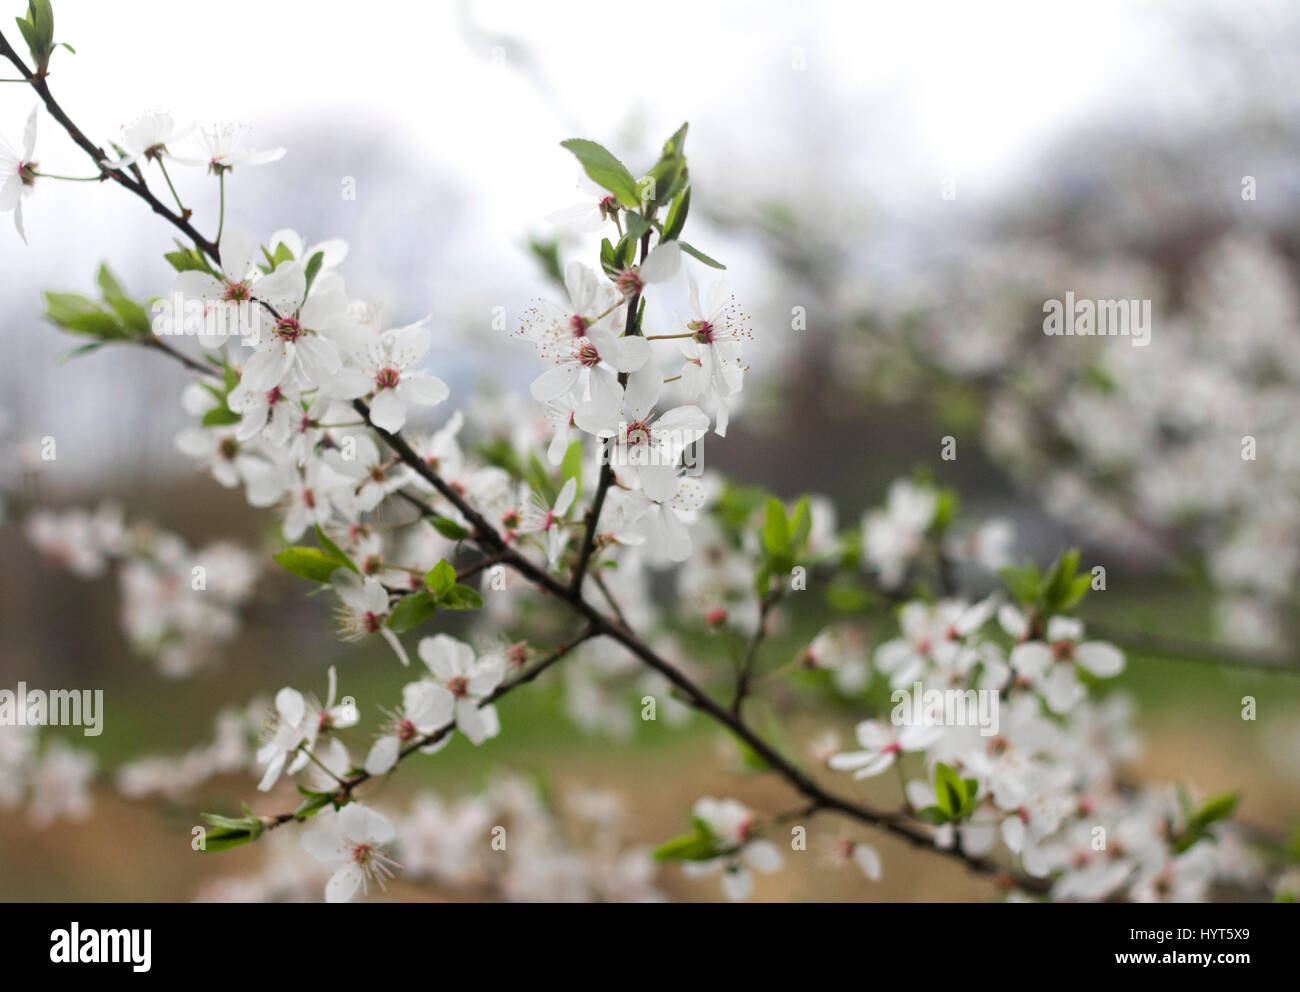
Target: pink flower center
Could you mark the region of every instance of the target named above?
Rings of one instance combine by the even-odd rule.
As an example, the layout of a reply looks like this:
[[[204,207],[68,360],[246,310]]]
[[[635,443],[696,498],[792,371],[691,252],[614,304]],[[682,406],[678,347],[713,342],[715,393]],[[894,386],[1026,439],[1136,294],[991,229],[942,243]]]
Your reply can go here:
[[[397,728],[397,735],[400,741],[408,741],[414,737],[416,733],[416,729],[413,723],[408,719],[404,718],[398,722]]]
[[[592,322],[580,315],[575,314],[569,318],[569,327],[572,334],[576,337],[582,337]]]
[[[278,338],[290,342],[295,341],[302,335],[302,330],[301,326],[297,320],[293,318],[283,318],[275,324],[274,332]]]
[[[224,299],[229,302],[239,303],[248,301],[251,297],[251,293],[247,284],[243,282],[232,282],[227,284],[224,294]]]
[[[371,611],[367,611],[362,618],[362,625],[366,633],[373,634],[379,632],[382,626],[383,615],[378,615]]]
[[[378,371],[375,377],[376,383],[379,389],[391,388],[395,388],[398,384],[400,380],[400,373],[397,368],[388,367]]]
[[[466,696],[468,692],[468,680],[463,676],[458,676],[449,680],[447,684],[447,688],[456,698],[462,698]]]
[[[637,445],[650,442],[651,438],[651,430],[647,423],[640,421],[636,421],[629,425],[627,429],[626,442],[629,445]]]
[[[1062,640],[1054,643],[1051,649],[1055,660],[1060,661],[1065,661],[1072,660],[1074,656],[1074,645],[1069,640]]]
[[[589,368],[596,366],[600,361],[600,356],[595,346],[588,342],[583,344],[577,349],[576,354],[577,359],[582,366]]]
[[[616,285],[619,291],[625,296],[631,296],[641,291],[643,287],[643,282],[636,269],[626,269],[619,273],[616,279]]]
[[[694,340],[699,343],[704,344],[712,344],[714,340],[714,326],[710,321],[704,320],[693,320],[688,325],[688,329],[695,331]]]

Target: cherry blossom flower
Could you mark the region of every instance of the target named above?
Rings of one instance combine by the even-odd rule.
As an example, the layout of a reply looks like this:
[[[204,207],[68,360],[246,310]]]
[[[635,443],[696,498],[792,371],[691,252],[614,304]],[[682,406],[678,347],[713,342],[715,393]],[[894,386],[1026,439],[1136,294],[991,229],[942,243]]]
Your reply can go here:
[[[668,282],[678,274],[681,264],[681,249],[677,241],[662,242],[655,247],[641,264],[631,266],[619,273],[615,279],[615,286],[624,297],[630,297],[644,290],[647,285]]]
[[[1075,664],[1099,678],[1110,678],[1120,673],[1124,665],[1124,654],[1111,643],[1100,641],[1082,642],[1083,624],[1075,619],[1055,615],[1048,621],[1045,641],[1023,641],[1012,650],[1008,663],[1020,684],[1037,688],[1053,711],[1061,714],[1073,708],[1086,694],[1086,689],[1076,675]],[[1014,609],[1004,609],[999,617],[1015,636],[1023,636],[1029,627]]]
[[[583,339],[591,330],[607,330],[614,334],[625,322],[621,298],[614,288],[595,271],[575,260],[565,268],[565,286],[569,298],[568,307],[561,307],[544,300],[527,312],[519,333],[531,341],[544,361],[552,362],[567,355],[572,342]]]
[[[275,722],[272,736],[257,752],[257,761],[267,766],[258,786],[259,791],[269,791],[278,779],[291,755],[297,755],[289,770],[291,775],[305,765],[309,758],[298,750],[307,737],[307,708],[305,699],[300,692],[288,686],[278,691],[275,698]]]
[[[26,239],[22,216],[22,198],[33,193],[36,177],[37,164],[33,159],[37,134],[37,118],[38,108],[34,107],[30,113],[24,131],[21,155],[4,139],[0,136],[0,212],[13,211],[16,229],[25,243]]]
[[[863,629],[857,626],[846,624],[838,624],[823,629],[800,655],[800,662],[809,668],[829,671],[836,686],[842,693],[855,694],[865,688],[870,676],[867,660]]]
[[[586,329],[585,333],[568,339],[566,351],[562,346],[554,356],[555,366],[541,374],[529,387],[533,398],[543,403],[552,401],[577,389],[584,371],[589,374],[588,388],[594,398],[607,400],[617,394],[619,373],[633,372],[643,366],[649,356],[649,345],[644,338],[637,336],[618,336],[614,329],[602,323]]]
[[[584,172],[580,172],[577,182],[584,196],[583,201],[547,215],[546,220],[560,229],[580,234],[595,232],[605,225],[619,210],[620,206],[615,196],[589,178]]]
[[[879,572],[881,584],[888,588],[896,588],[901,582],[908,564],[920,549],[925,532],[933,521],[939,500],[933,489],[916,485],[904,478],[890,484],[885,508],[867,513],[863,521],[862,549],[865,560]]]
[[[124,169],[142,159],[149,161],[160,160],[165,157],[173,157],[169,146],[188,136],[196,128],[194,123],[178,126],[170,114],[162,111],[153,111],[143,115],[130,125],[122,127],[122,144],[128,156],[111,164],[113,168]]]
[[[401,749],[416,738],[429,735],[453,723],[455,718],[456,699],[451,692],[439,685],[424,681],[406,684],[403,688],[403,701],[401,714],[394,719],[391,732],[379,738],[371,748],[364,765],[366,772],[373,776],[384,774],[396,763]],[[450,742],[449,732],[443,739],[421,749],[422,753],[434,753]]]
[[[862,750],[839,753],[828,758],[828,766],[835,770],[854,772],[854,778],[861,779],[878,775],[890,768],[900,753],[924,750],[941,737],[943,727],[924,724],[908,725],[897,728],[872,719],[857,724],[855,735]]]
[[[348,302],[339,284],[318,278],[309,295],[302,263],[293,261],[282,263],[257,283],[256,298],[270,308],[270,334],[260,334],[257,349],[245,366],[241,381],[251,390],[268,391],[295,374],[301,387],[324,385],[341,369],[341,358],[330,335],[339,325],[348,323]]]
[[[752,894],[753,882],[750,869],[765,873],[778,872],[783,862],[778,848],[769,841],[756,839],[757,824],[751,811],[735,799],[718,800],[712,797],[703,797],[693,806],[693,816],[706,825],[717,841],[720,855],[711,859],[685,862],[682,867],[688,877],[697,878],[723,872],[722,885],[725,897],[730,901],[744,901]]]
[[[330,391],[343,398],[353,399],[373,393],[370,408],[370,419],[375,426],[392,433],[400,431],[406,422],[408,404],[434,406],[446,400],[450,391],[443,381],[431,375],[412,371],[428,353],[431,343],[431,332],[422,322],[385,332],[380,339],[352,357],[356,367],[343,368],[330,384]]]
[[[387,626],[390,610],[388,593],[377,579],[363,578],[349,569],[340,567],[331,575],[331,585],[341,601],[336,613],[341,637],[346,640],[358,640],[377,633],[389,643],[403,665],[409,665],[409,658],[396,633]]]
[[[219,124],[200,129],[200,141],[206,153],[201,157],[172,156],[177,161],[185,164],[206,166],[213,175],[220,175],[240,165],[247,166],[265,164],[277,161],[284,157],[286,150],[281,148],[260,152],[243,146],[244,127],[232,124]]]
[[[848,838],[840,838],[831,842],[826,851],[825,860],[829,866],[837,868],[846,864],[854,864],[871,882],[879,881],[883,874],[882,862],[878,851],[871,845]]]
[[[444,634],[438,634],[421,640],[418,647],[419,656],[429,669],[437,685],[454,699],[456,726],[476,745],[499,734],[500,726],[495,706],[483,703],[502,682],[507,666],[503,655],[493,654],[476,659],[472,646]]]
[[[545,544],[548,566],[554,569],[570,537],[564,525],[564,518],[573,503],[576,493],[576,478],[570,477],[561,489],[552,507],[548,507],[535,492],[525,501],[520,512],[520,521],[517,530],[520,534],[536,533],[542,535]]]
[[[630,375],[620,403],[603,397],[585,405],[575,414],[575,422],[581,429],[598,437],[612,439],[609,455],[612,463],[633,480],[631,484],[642,489],[650,499],[661,503],[672,499],[678,492],[678,461],[682,453],[709,430],[709,418],[697,407],[690,405],[678,406],[658,416],[653,411],[663,389],[662,375],[652,361]]]
[[[683,332],[693,336],[677,340],[679,347],[686,359],[682,374],[681,383],[685,396],[717,407],[715,431],[719,436],[725,436],[729,417],[728,398],[742,390],[744,370],[740,355],[742,339],[752,339],[752,333],[744,326],[748,318],[739,312],[724,280],[719,280],[711,285],[702,304],[700,290],[693,273],[688,270],[690,320],[685,321]]]
[[[208,469],[216,481],[225,488],[235,488],[263,469],[263,463],[251,453],[239,440],[234,428],[217,428],[211,429],[189,428],[181,432],[176,439],[177,450],[198,461],[200,467]]]
[[[204,323],[198,334],[198,340],[204,347],[217,347],[224,343],[227,336],[257,337],[266,306],[277,312],[285,312],[296,303],[300,294],[291,271],[284,265],[271,274],[262,274],[255,265],[260,253],[257,241],[246,229],[232,228],[224,233],[220,244],[221,266],[218,275],[195,269],[177,273],[173,288],[185,301],[200,300],[206,305]],[[210,324],[208,318],[215,306],[226,306],[233,315],[232,335],[223,334]],[[248,387],[264,392],[279,383],[272,383],[265,387],[249,382]],[[179,322],[182,317],[174,314],[173,320]]]
[[[365,896],[370,881],[375,881],[383,889],[388,879],[394,877],[398,864],[379,849],[395,840],[396,832],[391,822],[380,813],[355,802],[345,806],[335,814],[322,813],[317,822],[324,820],[325,828],[308,831],[302,837],[302,846],[311,856],[333,870],[325,889],[326,903],[350,902],[360,890]]]
[[[366,434],[355,434],[347,437],[324,453],[325,463],[337,474],[353,483],[355,488],[348,490],[337,502],[349,504],[352,510],[357,513],[373,510],[391,493],[399,489],[412,479],[412,471],[405,466],[384,458],[375,442]]]

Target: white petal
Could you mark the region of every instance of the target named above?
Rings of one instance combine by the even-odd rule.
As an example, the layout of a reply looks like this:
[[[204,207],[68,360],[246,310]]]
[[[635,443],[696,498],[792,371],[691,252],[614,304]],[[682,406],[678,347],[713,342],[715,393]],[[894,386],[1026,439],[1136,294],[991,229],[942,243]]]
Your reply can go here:
[[[658,245],[639,268],[640,279],[646,283],[655,283],[667,281],[677,274],[681,265],[681,248],[675,240]]]
[[[376,395],[370,407],[370,421],[376,426],[390,433],[395,433],[401,430],[406,420],[406,405],[394,389],[381,389]]]
[[[337,869],[326,884],[325,895],[327,903],[345,903],[351,901],[364,882],[364,871],[358,864],[350,863]]]
[[[370,750],[364,764],[365,771],[372,776],[378,776],[384,774],[396,764],[397,759],[400,748],[400,742],[398,738],[392,735],[383,737],[376,741]]]

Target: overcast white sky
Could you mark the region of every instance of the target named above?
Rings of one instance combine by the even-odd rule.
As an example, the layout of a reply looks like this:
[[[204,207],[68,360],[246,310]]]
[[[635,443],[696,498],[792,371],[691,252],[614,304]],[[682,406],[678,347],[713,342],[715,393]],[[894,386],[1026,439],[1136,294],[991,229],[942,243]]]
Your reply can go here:
[[[525,230],[544,228],[543,215],[573,200],[574,162],[557,142],[580,133],[626,153],[633,138],[650,149],[685,119],[693,122],[689,150],[697,183],[723,194],[741,177],[750,185],[821,182],[815,167],[827,161],[845,163],[846,184],[898,209],[935,204],[939,181],[951,175],[974,200],[991,193],[1049,137],[1080,118],[1114,111],[1135,91],[1176,104],[1195,100],[1199,79],[1169,73],[1170,27],[1191,4],[1087,2],[681,2],[489,0],[470,4],[386,0],[228,0],[211,4],[170,0],[55,0],[57,37],[76,46],[78,54],[58,53],[50,84],[75,120],[100,142],[147,109],[164,108],[183,120],[244,122],[254,147],[290,146],[286,162],[231,177],[232,218],[253,227],[240,202],[266,203],[288,176],[322,198],[319,212],[275,218],[259,234],[287,225],[324,238],[343,175],[295,154],[294,137],[338,143],[359,183],[356,211],[383,209],[401,221],[401,191],[367,189],[361,135],[376,141],[454,198],[448,229],[407,232],[406,241],[440,237],[451,247],[421,279],[436,317],[454,313],[462,298],[536,289],[535,272],[517,247]],[[124,192],[95,185],[46,183],[25,206],[31,245],[25,249],[8,229],[0,232],[4,335],[23,337],[17,356],[44,365],[67,344],[37,321],[40,287],[87,288],[98,260],[117,257],[124,275],[166,280],[157,260],[171,233]],[[0,388],[22,378],[16,414],[26,430],[82,430],[101,422],[115,401],[97,385],[121,369],[139,370],[137,356],[97,356],[32,377],[0,367]],[[85,158],[44,117],[38,158],[43,171],[86,174]],[[15,141],[33,99],[23,86],[0,86],[0,132]],[[177,178],[200,213],[213,203],[213,184],[195,170]],[[1235,17],[1265,25],[1278,4],[1219,3]],[[368,257],[372,283],[384,274],[384,244],[353,244],[354,257]],[[8,37],[21,0],[0,0],[0,24]],[[165,284],[132,286],[143,296],[167,291]],[[743,289],[747,273],[733,264],[733,281]]]

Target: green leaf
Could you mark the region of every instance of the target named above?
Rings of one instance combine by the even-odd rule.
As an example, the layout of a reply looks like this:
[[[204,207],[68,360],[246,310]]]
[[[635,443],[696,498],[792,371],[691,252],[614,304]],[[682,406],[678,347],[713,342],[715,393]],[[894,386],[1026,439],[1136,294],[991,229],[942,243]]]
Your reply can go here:
[[[716,269],[725,270],[726,266],[695,248],[691,245],[684,241],[678,240],[679,247],[688,254],[705,264]]]
[[[334,570],[344,566],[338,558],[320,549],[301,546],[287,548],[273,556],[274,560],[290,573],[314,582],[328,583]]]
[[[787,556],[790,548],[790,536],[789,527],[784,507],[780,500],[773,497],[767,500],[765,508],[765,516],[761,534],[764,547],[770,560]]]
[[[565,286],[562,263],[560,259],[558,238],[552,238],[545,240],[535,237],[530,237],[528,244],[529,250],[540,266],[544,275],[553,283],[560,287]]]
[[[967,807],[966,786],[964,782],[951,767],[943,763],[937,763],[935,767],[934,780],[937,807],[952,821],[963,817]]]
[[[674,155],[661,158],[647,175],[654,182],[650,189],[645,189],[642,181],[644,194],[653,191],[653,196],[646,196],[647,212],[652,213],[665,203],[669,203],[685,186],[688,174],[686,158]]]
[[[1239,801],[1241,795],[1237,792],[1230,792],[1221,794],[1210,799],[1195,813],[1192,821],[1196,828],[1203,830],[1215,822],[1231,816]]]
[[[389,628],[397,632],[407,631],[421,624],[434,615],[438,604],[433,595],[427,591],[419,591],[403,597],[394,609],[388,621]]]
[[[661,236],[661,241],[672,241],[678,238],[684,226],[689,211],[690,201],[690,187],[688,186],[675,197],[670,206]]]
[[[268,273],[272,272],[280,265],[294,260],[293,252],[282,242],[277,244],[274,254],[270,253],[264,248],[262,248],[263,255],[267,262],[267,266],[258,266]]]
[[[456,569],[444,559],[438,562],[426,575],[426,584],[429,590],[440,596],[451,590],[456,585]]]
[[[435,515],[429,518],[431,524],[438,533],[451,540],[463,540],[469,536],[469,532],[465,527],[446,517]]]
[[[323,550],[337,560],[339,564],[360,575],[360,570],[347,554],[332,541],[319,525],[315,525],[315,532],[318,542]]]
[[[116,317],[88,298],[75,294],[46,291],[44,295],[46,302],[46,319],[70,332],[106,339],[119,339],[125,336]]]
[[[294,810],[294,816],[298,819],[305,819],[315,815],[326,806],[333,804],[334,800],[334,794],[327,792],[318,792],[307,789],[300,785],[297,790],[305,797],[305,801]]]
[[[608,278],[614,279],[622,269],[618,264],[614,247],[608,238],[602,238],[600,255],[602,268]]]
[[[560,144],[577,157],[587,175],[596,183],[612,193],[624,207],[634,209],[640,206],[639,189],[633,176],[615,156],[598,143],[584,139],[568,139]]]
[[[937,825],[941,825],[950,822],[950,817],[937,806],[928,806],[916,812],[917,817],[927,822]]]
[[[1039,585],[1041,580],[1037,566],[1032,563],[1023,567],[1015,566],[1004,567],[998,572],[1013,598],[1021,604],[1031,605],[1037,602]]]
[[[631,211],[626,213],[627,234],[633,238],[638,239],[644,234],[651,229],[651,226],[641,214]]]
[[[581,492],[582,486],[582,460],[583,448],[581,439],[575,439],[568,446],[560,466],[561,485],[570,478],[575,479],[576,491]]]
[[[656,861],[694,861],[709,860],[719,855],[718,840],[705,822],[692,816],[692,833],[680,835],[659,845],[652,854]]]
[[[173,267],[177,272],[192,271],[198,271],[211,272],[210,268],[199,254],[191,249],[182,247],[178,250],[173,252],[165,253],[164,257]]]
[[[438,599],[438,605],[452,610],[470,610],[482,608],[483,604],[482,598],[478,591],[466,585],[459,584],[454,586]]]
[[[312,255],[307,264],[305,271],[305,285],[308,292],[323,265],[324,255],[323,251],[318,251]]]
[[[223,399],[222,404],[207,411],[202,418],[201,425],[207,427],[229,426],[240,422],[241,417],[226,406]]]
[[[809,497],[803,496],[798,501],[789,519],[790,541],[790,552],[792,556],[799,556],[805,549],[812,525]]]
[[[218,853],[257,840],[265,829],[260,819],[250,814],[242,818],[233,818],[207,813],[201,813],[202,819],[215,829],[206,831],[204,838],[204,845],[200,850],[204,853]]]

